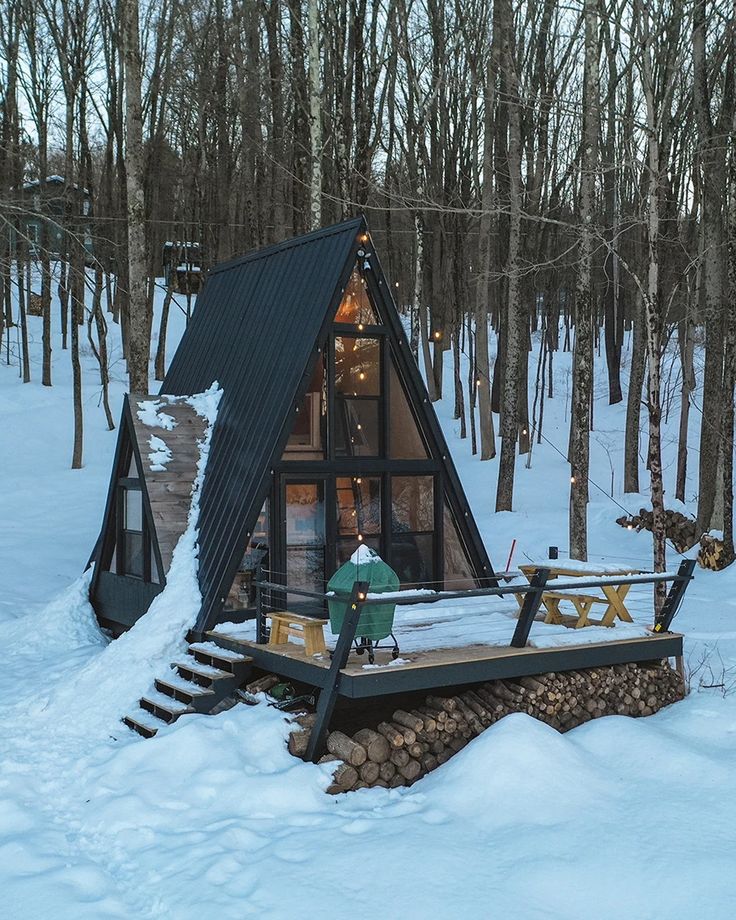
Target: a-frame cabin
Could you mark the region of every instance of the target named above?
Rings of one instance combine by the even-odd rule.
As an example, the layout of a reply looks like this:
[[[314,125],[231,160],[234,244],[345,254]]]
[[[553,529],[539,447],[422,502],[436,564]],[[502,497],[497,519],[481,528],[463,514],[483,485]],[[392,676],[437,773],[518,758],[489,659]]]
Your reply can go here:
[[[247,572],[257,550],[273,580],[322,593],[332,572],[362,543],[374,548],[397,571],[403,586],[463,589],[489,583],[494,574],[405,334],[401,320],[363,218],[357,218],[238,258],[213,269],[161,389],[159,400],[200,393],[217,381],[223,391],[206,467],[199,517],[199,578],[203,604],[191,631],[198,636],[217,624],[248,615]],[[116,631],[130,627],[165,583],[173,540],[186,524],[186,496],[194,479],[195,447],[203,422],[186,406],[175,402],[173,407],[189,424],[177,426],[180,442],[165,476],[142,460],[143,420],[126,404],[90,595],[101,622]],[[141,496],[137,531],[128,528],[130,491]],[[142,548],[133,565],[129,564],[131,543]]]

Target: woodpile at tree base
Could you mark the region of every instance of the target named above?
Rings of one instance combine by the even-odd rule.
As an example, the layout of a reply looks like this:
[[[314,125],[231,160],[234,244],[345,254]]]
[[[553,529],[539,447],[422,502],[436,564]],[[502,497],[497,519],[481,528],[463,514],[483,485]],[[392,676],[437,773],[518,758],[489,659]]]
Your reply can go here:
[[[714,571],[719,571],[725,568],[734,561],[734,555],[726,550],[724,541],[718,537],[710,533],[702,534],[700,541],[700,548],[697,559],[698,564],[702,567]]]
[[[450,697],[428,695],[421,705],[409,711],[396,709],[390,722],[381,722],[373,728],[363,728],[351,737],[340,731],[332,731],[327,737],[327,752],[319,762],[335,762],[336,766],[328,793],[335,794],[363,788],[408,786],[446,762],[476,736],[508,714],[517,712],[526,713],[563,732],[604,715],[647,716],[684,697],[685,689],[681,675],[665,660],[646,664],[626,664],[576,671],[554,672],[535,676],[493,681]],[[304,757],[315,718],[315,714],[301,714],[294,719],[295,727],[288,739],[288,750],[296,756]]]
[[[665,535],[675,548],[677,552],[684,552],[692,548],[698,541],[696,521],[677,511],[665,509]],[[628,529],[636,529],[638,533],[642,529],[652,532],[653,528],[653,511],[642,508],[637,515],[629,517],[625,515],[616,520],[619,525]]]

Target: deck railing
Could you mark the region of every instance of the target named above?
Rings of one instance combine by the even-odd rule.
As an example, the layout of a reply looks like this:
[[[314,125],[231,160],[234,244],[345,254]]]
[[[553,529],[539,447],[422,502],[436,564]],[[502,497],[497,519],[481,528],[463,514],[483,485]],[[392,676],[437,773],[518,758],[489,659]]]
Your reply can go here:
[[[535,618],[540,609],[550,573],[548,568],[539,566],[527,584],[508,585],[431,594],[406,592],[393,592],[389,596],[371,595],[368,582],[355,582],[348,600],[347,611],[332,654],[328,678],[319,696],[316,722],[312,731],[306,759],[316,761],[324,750],[327,729],[336,702],[342,671],[345,667],[356,636],[362,609],[389,603],[399,606],[437,603],[442,601],[513,595],[525,595],[510,646],[516,648],[525,648]],[[670,582],[670,588],[663,605],[655,620],[653,630],[658,633],[668,632],[683,599],[687,586],[693,576],[695,560],[682,560],[677,572],[595,578],[576,578],[571,581],[554,581],[555,592],[626,585],[653,585]],[[259,571],[255,579],[256,599],[257,643],[266,642],[265,626],[264,591],[294,595],[323,603],[336,597],[266,580]]]

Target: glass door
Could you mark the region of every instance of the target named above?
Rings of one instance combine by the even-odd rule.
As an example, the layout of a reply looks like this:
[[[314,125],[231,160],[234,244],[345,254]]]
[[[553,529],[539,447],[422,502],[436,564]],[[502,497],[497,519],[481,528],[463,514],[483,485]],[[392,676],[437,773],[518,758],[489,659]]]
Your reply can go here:
[[[317,593],[324,593],[325,586],[325,482],[321,480],[287,480],[284,484],[283,502],[285,511],[284,520],[285,572],[287,584]],[[287,595],[287,605],[289,609],[310,607],[316,611],[322,608],[314,602],[298,595]]]

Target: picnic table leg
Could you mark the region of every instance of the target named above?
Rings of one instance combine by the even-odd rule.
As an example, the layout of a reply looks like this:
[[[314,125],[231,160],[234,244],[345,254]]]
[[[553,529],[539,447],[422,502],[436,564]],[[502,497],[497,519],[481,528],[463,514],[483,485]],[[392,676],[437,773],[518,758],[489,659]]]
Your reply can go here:
[[[588,625],[588,615],[592,607],[592,602],[584,600],[583,598],[575,598],[573,603],[578,613],[578,619],[575,625],[576,629],[582,628]]]
[[[615,626],[614,621],[617,615],[623,622],[634,622],[626,607],[624,601],[631,587],[628,583],[617,586],[602,586],[601,589],[609,603],[601,620],[601,625],[608,627]]]
[[[543,595],[542,597],[542,601],[547,611],[544,620],[545,623],[558,625],[565,622],[559,608],[560,599]]]

